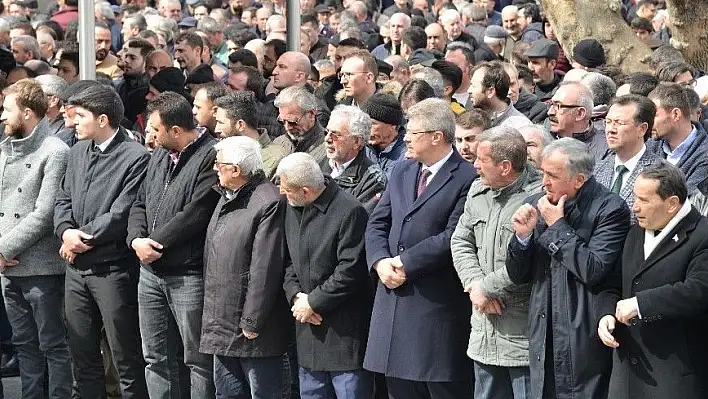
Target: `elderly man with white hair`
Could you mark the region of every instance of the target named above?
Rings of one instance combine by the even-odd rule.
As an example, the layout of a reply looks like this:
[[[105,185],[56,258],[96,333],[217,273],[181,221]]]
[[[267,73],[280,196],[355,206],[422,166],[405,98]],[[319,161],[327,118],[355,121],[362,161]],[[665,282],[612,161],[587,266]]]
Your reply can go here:
[[[40,84],[42,90],[47,100],[47,110],[44,117],[39,123],[45,125],[51,135],[56,136],[69,145],[74,142],[74,129],[65,128],[65,123],[61,109],[63,105],[60,98],[61,94],[69,85],[64,79],[55,75],[40,75],[35,78],[35,81]]]
[[[530,126],[525,126],[518,129],[526,142],[527,156],[528,161],[534,164],[537,168],[541,168],[541,156],[543,151],[546,146],[552,143],[555,139],[545,127],[541,125],[528,125]]]
[[[289,203],[285,218],[285,233],[290,262],[286,265],[284,287],[286,298],[290,301],[292,314],[296,321],[296,339],[298,356],[300,397],[304,399],[324,398],[355,399],[373,397],[373,375],[362,368],[373,296],[369,269],[366,264],[364,238],[368,215],[362,204],[355,198],[343,190],[333,181],[323,175],[318,164],[311,155],[295,152],[282,160],[277,171],[281,183],[280,190],[286,196]]]
[[[244,135],[225,138],[215,145],[216,155],[214,168],[218,173],[220,198],[209,224],[205,245],[204,286],[204,305],[200,351],[214,355],[214,378],[217,397],[239,397],[272,398],[281,397],[284,377],[289,376],[283,370],[284,357],[290,337],[289,306],[282,287],[282,276],[286,260],[285,231],[284,227],[286,204],[277,187],[268,180],[264,174],[260,143]],[[233,281],[238,283],[224,285],[223,281]]]
[[[476,49],[478,44],[475,38],[465,32],[461,21],[461,17],[458,11],[450,9],[446,9],[440,16],[440,21],[446,33],[449,42],[464,42],[469,44]]]
[[[353,195],[364,205],[368,212],[372,212],[385,188],[386,178],[380,167],[366,156],[365,148],[369,140],[372,125],[372,121],[368,114],[354,106],[340,105],[333,110],[326,129],[325,144],[327,159],[319,163],[323,172],[330,175],[335,182],[345,191]]]
[[[371,51],[371,55],[377,59],[383,60],[392,55],[401,55],[401,43],[403,30],[411,26],[411,17],[403,13],[394,13],[389,20],[390,36],[390,42],[382,44],[378,46]]]

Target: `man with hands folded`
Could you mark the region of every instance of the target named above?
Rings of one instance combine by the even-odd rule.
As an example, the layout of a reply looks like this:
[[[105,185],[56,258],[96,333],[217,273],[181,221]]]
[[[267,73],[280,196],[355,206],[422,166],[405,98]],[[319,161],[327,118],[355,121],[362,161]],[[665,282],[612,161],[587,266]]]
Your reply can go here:
[[[683,173],[676,167],[665,161],[648,167],[637,178],[634,189],[636,199],[633,206],[638,222],[628,233],[621,258],[597,299],[596,308],[600,319],[597,331],[600,339],[607,347],[614,348],[612,375],[610,381],[610,398],[670,398],[695,399],[707,397],[708,368],[705,359],[708,349],[706,338],[708,330],[708,223],[687,199],[687,189]]]

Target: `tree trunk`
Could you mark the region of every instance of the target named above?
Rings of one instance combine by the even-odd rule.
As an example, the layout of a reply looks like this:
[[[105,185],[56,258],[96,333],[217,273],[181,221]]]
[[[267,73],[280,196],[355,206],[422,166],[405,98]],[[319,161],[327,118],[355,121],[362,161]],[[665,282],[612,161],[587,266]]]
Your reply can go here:
[[[686,61],[693,66],[704,70],[708,70],[708,31],[705,26],[708,26],[708,0],[666,0],[669,15],[672,37],[671,42],[672,46],[682,51]]]
[[[625,73],[649,71],[648,63],[651,51],[633,32],[621,16],[619,0],[541,0],[542,7],[553,27],[556,36],[566,52],[572,56],[572,49],[580,40],[591,37],[599,41],[605,49],[607,64],[619,66]],[[673,0],[687,4],[696,2],[696,0]],[[696,30],[705,29],[705,25],[690,27]]]

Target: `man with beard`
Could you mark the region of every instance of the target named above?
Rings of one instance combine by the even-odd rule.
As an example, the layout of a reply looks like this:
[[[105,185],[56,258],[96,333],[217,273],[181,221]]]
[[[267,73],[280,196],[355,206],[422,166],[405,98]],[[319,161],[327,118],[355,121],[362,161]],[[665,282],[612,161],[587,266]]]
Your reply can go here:
[[[386,185],[386,178],[380,167],[366,156],[365,148],[369,139],[372,129],[370,117],[358,108],[352,106],[338,105],[333,111],[326,130],[325,143],[327,160],[320,161],[320,166],[325,174],[329,174],[340,188],[356,197],[364,206],[368,213],[371,213],[377,204],[378,200]]]
[[[403,111],[397,99],[390,95],[382,93],[375,93],[361,106],[362,110],[368,114],[372,122],[371,131],[366,149],[366,153],[369,159],[378,164],[380,168],[384,171],[387,177],[389,177],[393,168],[400,160],[404,159],[406,147],[403,138],[406,130],[402,127],[403,121]]]
[[[456,116],[455,121],[455,146],[459,153],[467,162],[474,163],[477,157],[476,154],[478,144],[477,137],[490,127],[490,120],[485,114],[476,109],[470,109],[461,114]]]
[[[474,73],[470,85],[470,93],[474,106],[489,114],[491,118],[491,127],[503,125],[510,126],[516,128],[532,124],[528,118],[514,108],[507,96],[509,91],[510,82],[510,78],[502,65],[498,63],[483,63]]]
[[[274,144],[281,146],[285,154],[291,154],[295,152],[305,152],[311,155],[318,163],[326,159],[325,142],[324,144],[325,131],[316,119],[316,97],[304,88],[294,86],[285,89],[280,92],[274,103],[279,112],[278,120],[285,126],[286,134],[276,138]]]
[[[96,20],[95,27],[95,46],[96,72],[104,73],[113,79],[121,77],[123,72],[118,65],[118,58],[110,52],[112,42],[111,31],[107,24]]]
[[[278,90],[282,90],[288,87],[295,86],[301,87],[306,85],[311,68],[310,59],[304,54],[300,52],[285,52],[278,60],[272,74],[273,87]],[[328,123],[330,114],[329,109],[324,101],[318,98],[317,101],[317,118],[320,124],[324,126]],[[271,102],[269,101],[266,105],[272,110]],[[307,90],[312,90],[310,86]]]
[[[190,74],[198,67],[202,64],[202,60],[203,40],[197,33],[186,33],[178,36],[175,40],[175,47],[174,56],[184,74],[185,78]]]
[[[557,88],[563,78],[555,72],[559,48],[557,42],[543,38],[535,42],[523,55],[528,58],[528,66],[532,73],[535,87],[534,94],[542,101],[547,101],[552,97],[553,91]]]
[[[122,64],[123,76],[115,81],[114,86],[124,104],[125,110],[125,117],[134,124],[138,115],[144,110],[147,103],[145,99],[148,89],[148,78],[145,72],[145,60],[149,53],[153,51],[154,47],[148,42],[142,39],[134,39],[127,42],[122,53]]]

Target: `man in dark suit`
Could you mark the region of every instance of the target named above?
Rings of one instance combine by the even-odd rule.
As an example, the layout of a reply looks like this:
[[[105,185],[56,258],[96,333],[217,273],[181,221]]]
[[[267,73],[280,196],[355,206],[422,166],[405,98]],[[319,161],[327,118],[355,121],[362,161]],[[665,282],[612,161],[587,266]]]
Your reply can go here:
[[[450,243],[457,222],[463,211],[466,195],[477,173],[453,148],[455,127],[454,116],[447,102],[440,99],[427,99],[409,108],[407,131],[404,139],[408,148],[405,160],[396,165],[391,174],[390,184],[372,215],[366,232],[366,248],[369,267],[376,272],[379,280],[376,294],[364,367],[369,370],[385,374],[390,398],[395,399],[472,398],[472,365],[465,352],[469,331],[470,303],[453,266]]]
[[[610,107],[605,120],[606,130],[605,132],[608,148],[616,154],[598,162],[595,167],[594,174],[597,181],[604,186],[622,197],[631,210],[634,202],[633,188],[637,177],[644,169],[660,158],[654,153],[646,149],[645,141],[650,138],[656,109],[652,101],[645,97],[637,95],[629,94],[615,99]],[[636,218],[632,214],[632,222],[636,224]]]
[[[368,215],[362,204],[355,198],[343,190],[332,180],[324,177],[315,159],[307,153],[293,153],[280,162],[276,174],[280,180],[280,191],[287,197],[289,204],[285,218],[285,234],[290,260],[285,269],[284,288],[288,300],[292,305],[292,313],[296,321],[296,335],[299,370],[300,398],[305,399],[348,399],[371,398],[373,394],[373,375],[362,368],[371,311],[372,290],[370,277],[367,271],[364,248],[364,236]]]
[[[637,198],[633,208],[639,223],[632,227],[626,239],[620,265],[615,266],[615,273],[599,295],[596,307],[600,317],[598,333],[603,343],[614,350],[610,398],[670,398],[695,399],[708,397],[708,367],[704,358],[708,350],[708,320],[706,313],[708,306],[708,222],[687,200],[687,188],[682,172],[666,160],[644,169],[637,179],[634,190]]]
[[[594,156],[583,142],[570,138],[561,138],[548,145],[544,150],[541,165],[546,193],[533,196],[514,214],[512,221],[516,236],[509,243],[506,265],[510,280],[516,284],[533,283],[529,308],[529,351],[531,378],[531,398],[565,398],[606,399],[611,362],[610,353],[594,335],[596,320],[591,310],[599,285],[610,273],[621,252],[623,242],[630,225],[630,213],[626,204],[620,197],[604,187],[593,178]]]

